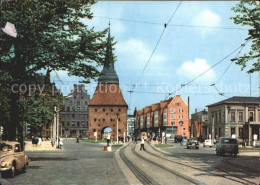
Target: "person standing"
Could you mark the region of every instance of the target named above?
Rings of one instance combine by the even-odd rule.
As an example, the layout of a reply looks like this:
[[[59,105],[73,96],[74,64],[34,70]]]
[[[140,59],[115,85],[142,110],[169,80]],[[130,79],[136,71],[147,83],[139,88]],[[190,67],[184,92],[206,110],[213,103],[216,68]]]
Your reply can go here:
[[[141,146],[140,150],[145,150],[144,145],[144,138],[142,138],[141,142]]]
[[[51,140],[51,144],[53,148],[54,147],[55,141],[53,137]]]
[[[79,143],[79,137],[76,138],[76,143]]]
[[[107,147],[109,147],[110,139],[110,133],[108,133],[107,138]]]

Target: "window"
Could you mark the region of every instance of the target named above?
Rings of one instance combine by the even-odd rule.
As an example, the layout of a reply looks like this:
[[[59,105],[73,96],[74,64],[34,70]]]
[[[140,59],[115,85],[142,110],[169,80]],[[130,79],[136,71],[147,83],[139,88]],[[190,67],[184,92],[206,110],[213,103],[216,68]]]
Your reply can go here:
[[[70,126],[70,122],[68,120],[67,122],[67,126]]]
[[[97,109],[95,109],[95,112],[97,112]]]
[[[183,108],[182,111],[183,112],[184,112]]]
[[[80,101],[77,101],[77,105],[80,105]]]
[[[171,115],[171,119],[175,119],[175,116],[173,115]]]
[[[175,103],[175,106],[180,106],[182,104],[180,103]]]
[[[72,119],[76,118],[75,117],[74,113],[73,115],[72,113]]]
[[[94,118],[94,122],[96,122],[96,120],[98,119]]]
[[[180,108],[179,110],[178,108],[178,112],[181,112]]]
[[[121,109],[118,109],[119,112],[121,112]]]
[[[62,121],[62,126],[64,126],[64,121]]]
[[[85,101],[85,105],[88,105],[88,101]]]
[[[72,111],[75,111],[75,107],[72,107]]]
[[[172,120],[171,125],[175,125],[175,122],[173,121]]]
[[[178,118],[180,119],[181,117],[179,114]]]
[[[121,132],[121,129],[118,129],[118,132]]]
[[[112,117],[110,120],[111,121],[113,121]]]
[[[71,122],[73,127],[74,125],[75,127],[75,122],[74,121]]]
[[[179,125],[183,125],[183,121],[181,121],[180,120]]]
[[[231,121],[233,121],[234,123],[235,119],[235,112],[231,112]]]
[[[67,107],[67,111],[70,111],[70,107]]]
[[[184,118],[183,114],[182,117],[183,118]]]
[[[239,136],[241,139],[243,132],[243,128],[239,128]]]
[[[239,112],[239,121],[242,122],[243,120],[243,112]]]
[[[219,112],[219,122],[221,122],[221,112]]]
[[[77,107],[77,111],[80,111],[80,107]]]
[[[103,112],[105,112],[105,109],[103,109]]]
[[[72,105],[72,103],[74,102],[70,101],[70,105]]]
[[[120,117],[119,119],[118,117],[118,121],[121,121]]]
[[[233,126],[231,129],[231,135],[234,134],[235,134],[235,128]]]
[[[170,113],[171,111],[171,113],[175,113],[175,109],[171,109]]]
[[[105,122],[105,119],[103,117],[103,122]]]
[[[83,107],[82,106],[81,111],[85,111],[85,107]]]
[[[183,131],[187,130],[185,129],[187,128],[183,128]]]
[[[96,132],[96,129],[93,129],[93,132]]]
[[[250,121],[254,121],[254,116],[253,112],[250,112],[249,115],[249,119]]]
[[[113,109],[111,109],[111,112],[113,112]]]
[[[80,126],[80,122],[78,120],[77,125],[78,126]]]

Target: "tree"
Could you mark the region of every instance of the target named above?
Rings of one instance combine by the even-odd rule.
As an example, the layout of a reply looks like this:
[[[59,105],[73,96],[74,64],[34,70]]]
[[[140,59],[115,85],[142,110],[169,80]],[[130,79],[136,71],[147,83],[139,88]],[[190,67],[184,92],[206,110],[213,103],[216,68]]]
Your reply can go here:
[[[96,77],[99,73],[96,67],[104,62],[105,44],[104,37],[107,30],[97,32],[92,28],[90,29],[80,21],[83,19],[92,19],[92,14],[89,7],[94,4],[94,0],[46,0],[42,1],[34,0],[18,0],[14,1],[3,1],[2,6],[2,13],[1,20],[3,24],[10,22],[14,24],[18,34],[17,38],[11,37],[2,32],[1,43],[1,71],[9,74],[13,82],[7,87],[11,89],[12,85],[16,84],[18,87],[22,84],[28,85],[28,81],[36,76],[37,71],[42,69],[59,70],[68,70],[70,75],[74,75],[83,77],[87,83],[92,79]],[[20,106],[20,92],[15,92],[11,91],[10,100],[10,122],[6,127],[9,134],[9,140],[14,140],[16,136],[16,129],[21,130],[19,126],[22,120],[19,108]]]
[[[235,24],[240,24],[243,26],[249,26],[250,28],[248,34],[249,36],[245,39],[248,40],[252,40],[252,44],[249,53],[245,54],[242,56],[236,59],[236,64],[241,65],[241,70],[242,70],[248,65],[250,61],[253,62],[253,63],[249,70],[248,69],[248,73],[252,73],[256,71],[260,71],[260,18],[259,20],[260,14],[260,1],[253,1],[243,0],[238,4],[234,7],[231,9],[238,14],[230,19],[234,19],[233,20]]]

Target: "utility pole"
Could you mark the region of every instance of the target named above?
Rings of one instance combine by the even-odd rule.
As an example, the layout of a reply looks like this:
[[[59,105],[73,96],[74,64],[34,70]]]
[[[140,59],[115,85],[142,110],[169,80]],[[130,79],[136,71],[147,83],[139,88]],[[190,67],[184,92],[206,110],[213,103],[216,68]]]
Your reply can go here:
[[[117,112],[116,116],[117,114],[117,145],[118,143],[118,118],[119,114]]]

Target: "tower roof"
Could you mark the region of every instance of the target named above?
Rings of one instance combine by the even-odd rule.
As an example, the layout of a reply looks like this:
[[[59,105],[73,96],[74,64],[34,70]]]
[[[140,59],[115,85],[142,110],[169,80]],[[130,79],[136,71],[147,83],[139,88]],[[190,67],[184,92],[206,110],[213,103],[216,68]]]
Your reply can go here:
[[[119,84],[119,80],[115,70],[114,67],[114,59],[112,51],[112,46],[110,34],[110,22],[109,24],[109,29],[107,42],[106,51],[105,60],[103,70],[102,70],[98,79],[98,82],[101,83],[115,84]]]

